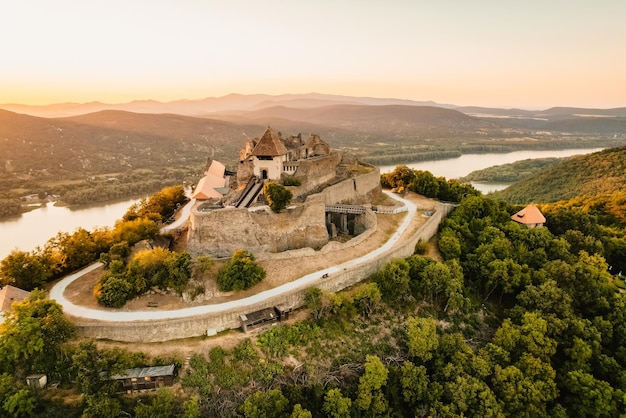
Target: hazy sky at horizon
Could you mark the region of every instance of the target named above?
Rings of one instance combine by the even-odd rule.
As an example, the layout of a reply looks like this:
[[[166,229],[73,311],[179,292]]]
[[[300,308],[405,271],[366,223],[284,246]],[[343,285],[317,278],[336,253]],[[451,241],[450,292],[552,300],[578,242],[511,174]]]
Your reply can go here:
[[[98,101],[117,103],[143,98],[164,101],[222,96],[231,93],[320,93],[427,100],[460,105],[536,108],[555,106],[605,107],[626,107],[626,0],[576,1],[546,0],[508,1],[504,0],[372,1],[368,0],[320,1],[106,0],[20,0],[4,4],[0,16],[0,103],[39,104]]]

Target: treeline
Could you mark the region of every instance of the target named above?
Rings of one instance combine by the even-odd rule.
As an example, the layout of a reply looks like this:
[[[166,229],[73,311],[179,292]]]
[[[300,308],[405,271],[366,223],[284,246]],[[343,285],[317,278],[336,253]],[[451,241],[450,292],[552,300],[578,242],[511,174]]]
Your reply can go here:
[[[474,181],[481,182],[499,182],[512,183],[530,175],[555,163],[560,159],[556,158],[539,158],[537,159],[528,159],[508,164],[499,165],[480,170],[473,171],[466,176],[458,180],[466,183]]]
[[[115,244],[131,246],[142,240],[154,238],[159,232],[159,225],[175,211],[177,206],[187,201],[182,186],[172,186],[163,190],[144,200],[129,209],[122,220],[118,221],[113,228],[100,228],[90,232],[80,227],[74,233],[60,232],[54,237],[48,240],[44,246],[31,251],[14,250],[0,262],[0,284],[5,285],[9,284],[27,290],[32,290],[97,260],[102,253],[107,253]]]
[[[458,202],[468,195],[480,195],[480,191],[476,190],[469,184],[465,184],[455,179],[448,180],[443,177],[436,177],[428,171],[418,170],[412,169],[404,165],[400,165],[395,168],[393,172],[387,173],[381,175],[381,185],[385,188],[392,188],[401,193],[407,190],[428,197],[446,201]]]
[[[14,216],[22,213],[22,208],[21,203],[19,199],[6,199],[0,198],[0,218],[5,217]]]

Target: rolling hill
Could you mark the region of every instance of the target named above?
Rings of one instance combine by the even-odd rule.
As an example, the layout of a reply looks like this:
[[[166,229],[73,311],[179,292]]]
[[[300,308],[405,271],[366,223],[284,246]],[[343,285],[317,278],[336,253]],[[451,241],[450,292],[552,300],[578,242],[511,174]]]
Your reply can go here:
[[[151,173],[165,173],[167,169],[174,169],[194,175],[199,175],[207,157],[213,157],[234,163],[245,137],[241,131],[262,132],[263,126],[250,126],[202,118],[195,118],[177,115],[139,114],[115,111],[104,111],[76,117],[51,119],[18,114],[0,110],[0,194],[16,189],[32,192],[54,189],[53,185],[71,180],[83,180],[100,175],[116,176],[122,173],[134,173],[141,181],[141,170],[147,170]]]
[[[591,196],[611,193],[622,190],[626,187],[626,146],[612,148],[586,155],[580,155],[562,159],[556,163],[510,186],[506,189],[492,194],[494,198],[504,200],[513,203],[545,203],[571,199],[580,196]]]
[[[333,147],[375,164],[394,164],[447,157],[468,152],[503,152],[521,149],[543,149],[617,146],[626,141],[626,130],[618,108],[611,116],[582,117],[574,122],[562,115],[564,110],[556,109],[550,123],[576,123],[579,133],[546,132],[545,121],[519,110],[500,110],[500,117],[478,117],[444,106],[425,106],[413,101],[311,94],[307,95],[235,95],[192,101],[184,100],[173,102],[138,101],[116,106],[127,110],[111,109],[63,117],[47,118],[0,110],[0,200],[43,191],[62,195],[68,189],[68,181],[83,182],[80,186],[88,190],[94,177],[124,179],[129,184],[146,180],[180,182],[182,177],[198,177],[208,156],[234,167],[245,138],[259,136],[268,125],[285,134],[319,134]],[[66,104],[38,108],[48,111],[77,113],[109,106],[101,103],[89,103],[84,105]],[[465,111],[488,113],[494,109],[470,108]],[[543,125],[537,129],[527,127],[529,121]],[[593,113],[590,109],[570,109],[566,111]],[[507,117],[507,112],[517,113],[518,117]],[[143,113],[131,112],[127,109],[141,109]],[[192,113],[203,116],[190,116],[183,113]]]

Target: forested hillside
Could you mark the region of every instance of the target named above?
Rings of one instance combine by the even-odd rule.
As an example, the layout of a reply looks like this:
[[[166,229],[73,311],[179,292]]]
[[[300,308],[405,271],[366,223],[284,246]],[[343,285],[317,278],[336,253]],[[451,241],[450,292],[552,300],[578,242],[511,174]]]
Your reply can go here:
[[[623,190],[626,179],[626,147],[607,149],[593,154],[569,157],[508,187],[507,189],[493,193],[493,197],[515,203],[544,202],[553,202],[561,200],[567,200],[580,196],[590,196],[611,193],[615,191]]]
[[[514,183],[547,167],[558,161],[558,158],[540,158],[536,159],[527,159],[508,164],[498,165],[479,170],[474,171],[464,177],[458,180],[462,182],[493,182]]]

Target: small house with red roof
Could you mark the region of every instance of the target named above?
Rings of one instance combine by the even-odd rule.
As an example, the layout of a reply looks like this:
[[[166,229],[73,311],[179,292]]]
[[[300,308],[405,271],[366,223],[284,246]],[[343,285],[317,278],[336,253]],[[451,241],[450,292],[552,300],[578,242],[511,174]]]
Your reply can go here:
[[[542,227],[546,221],[546,219],[539,209],[534,205],[530,204],[515,214],[511,216],[512,220],[525,225],[529,228],[535,228]]]

